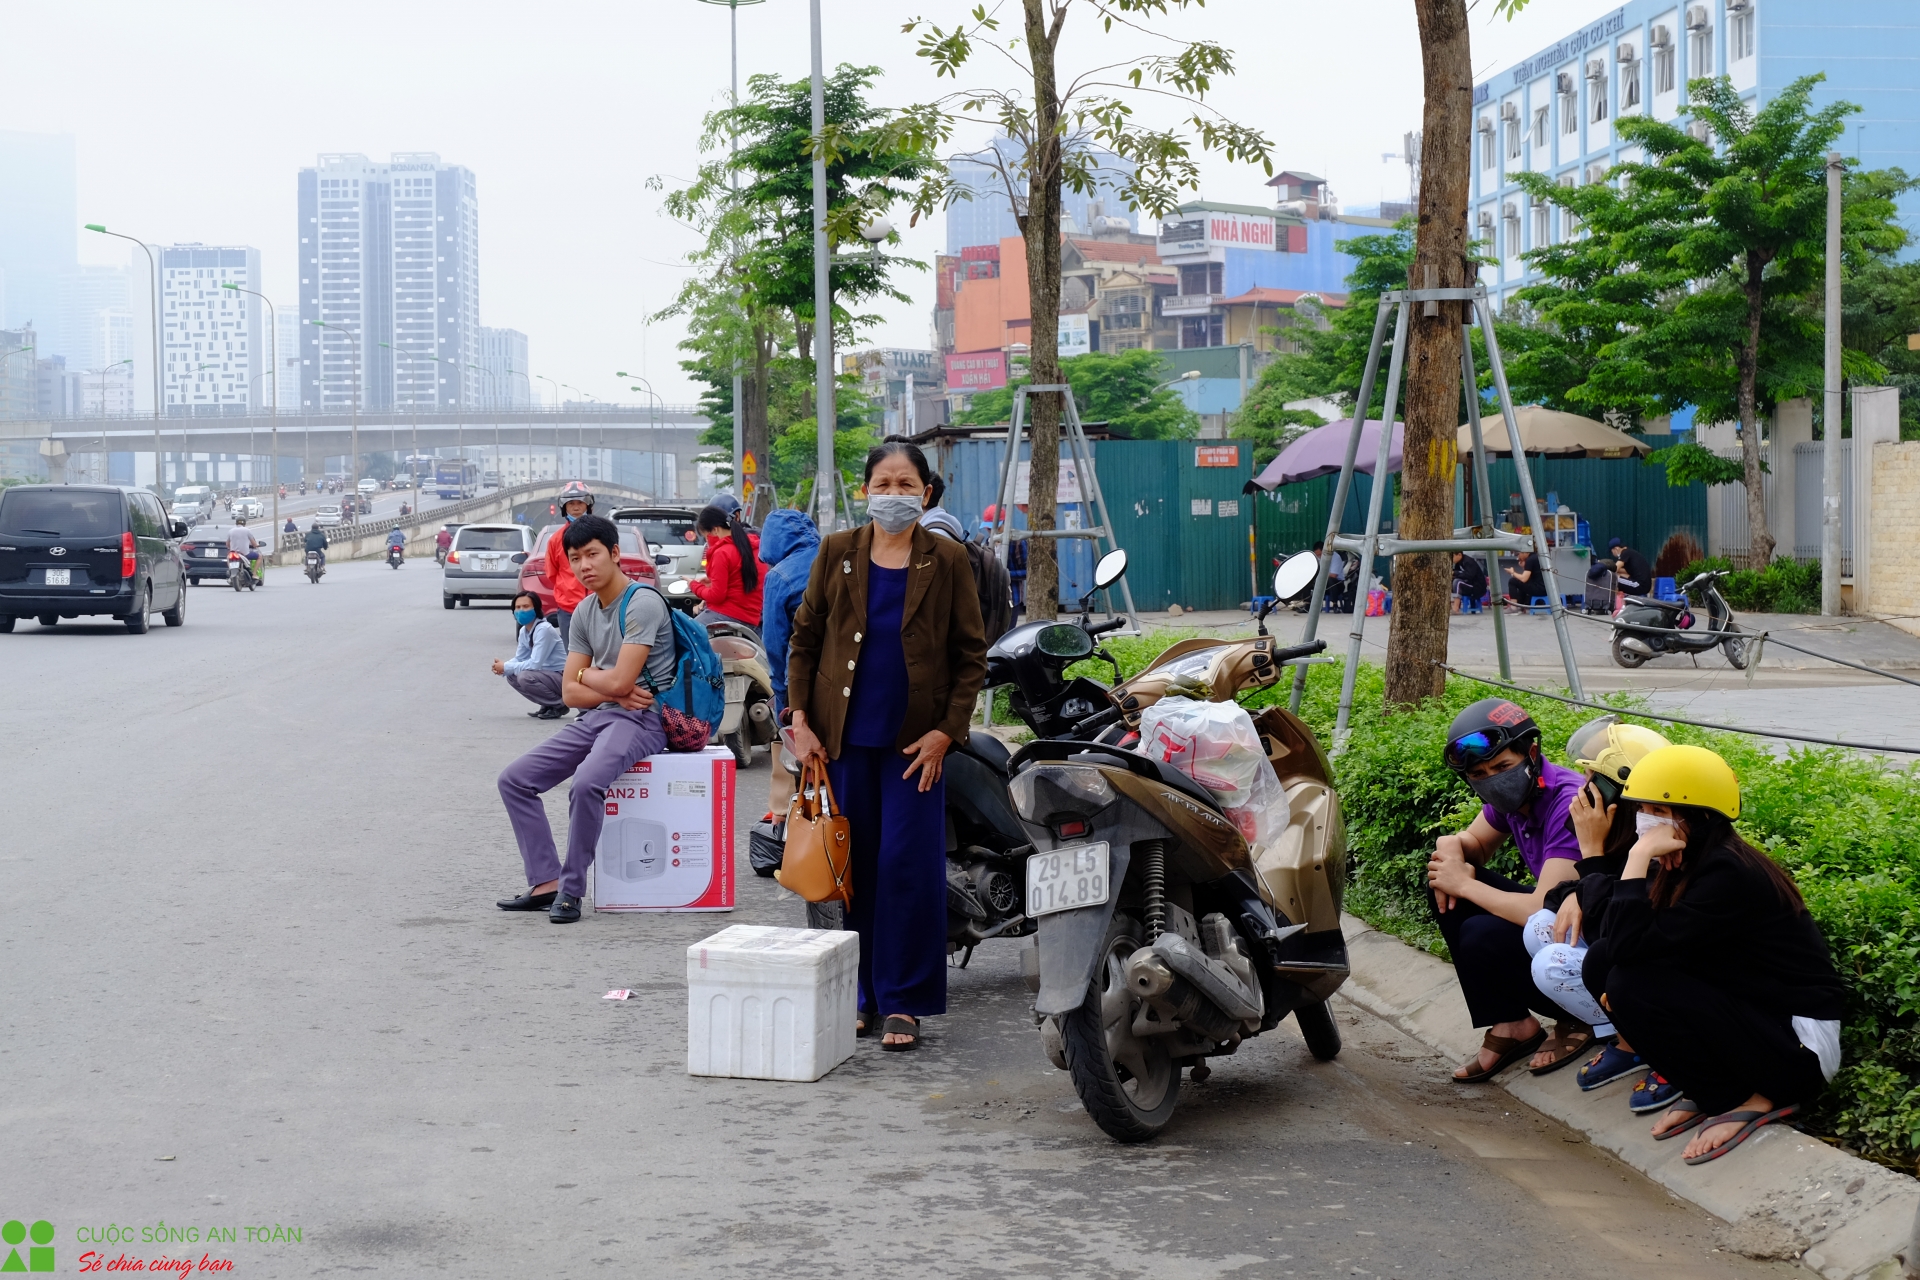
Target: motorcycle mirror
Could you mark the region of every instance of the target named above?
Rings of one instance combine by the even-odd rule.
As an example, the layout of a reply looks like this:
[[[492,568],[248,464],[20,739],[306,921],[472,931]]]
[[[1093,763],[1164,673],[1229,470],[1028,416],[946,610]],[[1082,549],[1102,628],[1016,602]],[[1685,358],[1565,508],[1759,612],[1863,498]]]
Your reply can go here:
[[[667,594],[678,597],[683,597],[692,595],[691,585],[684,579],[677,579],[667,586]]]
[[[1302,551],[1290,557],[1279,566],[1274,576],[1273,595],[1277,602],[1290,601],[1311,588],[1318,570],[1318,559],[1312,551]]]
[[[1036,639],[1036,648],[1045,655],[1057,658],[1078,659],[1086,656],[1093,651],[1092,641],[1083,628],[1069,624],[1055,624],[1042,629]]]
[[[1128,560],[1127,552],[1123,549],[1117,549],[1102,556],[1096,567],[1094,577],[1095,589],[1104,590],[1120,579],[1126,571]]]

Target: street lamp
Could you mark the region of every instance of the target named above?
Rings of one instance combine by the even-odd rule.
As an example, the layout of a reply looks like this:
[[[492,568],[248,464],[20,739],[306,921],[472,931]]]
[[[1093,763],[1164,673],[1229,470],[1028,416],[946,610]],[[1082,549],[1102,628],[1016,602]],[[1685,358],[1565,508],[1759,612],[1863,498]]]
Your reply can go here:
[[[156,494],[164,494],[165,490],[162,475],[161,440],[160,434],[161,400],[160,331],[158,300],[161,283],[151,247],[141,240],[123,233],[112,232],[100,224],[85,224],[86,230],[127,240],[140,246],[149,258],[151,330],[154,388],[154,418],[155,490]]]
[[[349,460],[351,507],[357,522],[358,510],[358,412],[360,398],[361,342],[358,332],[341,325],[310,318],[306,323],[328,330],[344,334],[352,340],[354,347],[352,414],[350,444],[351,456]],[[322,352],[321,384],[324,388],[324,345]]]
[[[103,419],[106,415],[106,377],[112,370],[122,365],[131,365],[135,362],[130,357],[117,361],[113,361],[101,369],[84,371],[89,375],[98,376],[100,380],[100,415]],[[107,479],[106,453],[103,427],[100,437],[102,461],[101,465],[100,480],[104,483]]]
[[[650,431],[654,448],[651,452],[649,470],[649,479],[654,488],[658,489],[658,417],[661,406],[661,400],[657,393],[652,389],[650,381],[641,375],[635,375],[622,371],[616,371],[616,377],[631,378],[639,382],[645,383],[644,392],[650,397],[652,402],[651,409],[652,416]],[[630,388],[636,392],[643,391],[642,387],[637,386]],[[653,496],[658,500],[659,496],[656,492]],[[677,480],[674,489],[677,494]]]
[[[735,490],[743,489],[744,430],[741,418],[742,386],[743,381],[739,361],[736,354],[732,378],[732,401],[733,435],[732,448]],[[730,104],[736,111],[738,106],[738,42],[737,9],[744,4],[758,4],[763,0],[701,0],[702,4],[725,4],[730,9],[731,57]],[[730,130],[730,157],[737,156],[737,130]],[[738,171],[730,166],[730,176],[733,189],[738,191]],[[752,518],[753,512],[749,509],[748,518]]]
[[[560,392],[561,384],[546,375],[533,375],[538,379],[548,381],[555,389],[555,408],[558,415],[562,405]],[[559,426],[557,418],[554,430],[555,450],[555,479],[558,479],[559,463],[558,443],[559,435]],[[530,454],[529,463],[530,480],[532,464]]]
[[[271,438],[271,459],[269,482],[273,507],[273,521],[276,532],[280,526],[278,510],[278,448],[277,443],[278,391],[277,314],[271,301],[266,295],[231,283],[223,283],[221,287],[239,293],[244,293],[259,298],[267,307],[269,315],[270,370],[271,375],[273,424]],[[250,427],[250,452],[253,448],[252,431]],[[249,390],[251,394],[251,382],[261,376],[256,374],[250,382]]]

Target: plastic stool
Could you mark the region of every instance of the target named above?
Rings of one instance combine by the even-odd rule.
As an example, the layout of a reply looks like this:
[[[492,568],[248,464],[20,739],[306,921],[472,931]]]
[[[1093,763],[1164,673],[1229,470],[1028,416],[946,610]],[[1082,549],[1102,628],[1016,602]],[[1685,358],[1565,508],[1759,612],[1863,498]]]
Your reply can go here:
[[[1550,598],[1545,596],[1532,596],[1527,609],[1528,616],[1532,616],[1544,613],[1551,613]]]
[[[1654,588],[1654,598],[1664,601],[1677,601],[1682,598],[1676,588],[1675,579],[1668,577],[1660,577],[1655,579]]]
[[[1274,597],[1270,596],[1255,596],[1250,603],[1250,612],[1257,615],[1263,608],[1275,604]]]

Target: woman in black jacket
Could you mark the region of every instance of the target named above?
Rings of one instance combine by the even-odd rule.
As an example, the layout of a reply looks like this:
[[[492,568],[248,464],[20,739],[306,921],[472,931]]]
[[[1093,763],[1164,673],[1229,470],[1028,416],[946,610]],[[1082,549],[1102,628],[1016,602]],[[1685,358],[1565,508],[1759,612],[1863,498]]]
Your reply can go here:
[[[1649,754],[1634,768],[1622,794],[1636,805],[1639,834],[1611,895],[1600,937],[1588,951],[1585,976],[1644,1059],[1684,1092],[1653,1126],[1656,1140],[1698,1128],[1684,1151],[1688,1164],[1701,1164],[1726,1154],[1765,1125],[1789,1117],[1816,1098],[1839,1068],[1839,1028],[1844,992],[1825,943],[1790,876],[1732,829],[1739,812],[1738,781],[1723,759],[1699,746],[1671,746]]]

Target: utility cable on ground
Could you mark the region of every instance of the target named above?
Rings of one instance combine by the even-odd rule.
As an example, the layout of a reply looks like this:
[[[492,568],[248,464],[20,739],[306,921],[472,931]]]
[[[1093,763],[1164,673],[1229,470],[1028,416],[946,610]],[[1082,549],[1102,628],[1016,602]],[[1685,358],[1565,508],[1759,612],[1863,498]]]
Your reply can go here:
[[[1629,714],[1638,717],[1721,731],[1871,752],[1886,752],[1920,756],[1920,748],[1881,744],[1872,744],[1773,730],[1761,730],[1697,720],[1639,710],[1630,710],[1617,706],[1553,694],[1465,672],[1447,663],[1435,661],[1434,665],[1452,674],[1478,683],[1597,711]]]

